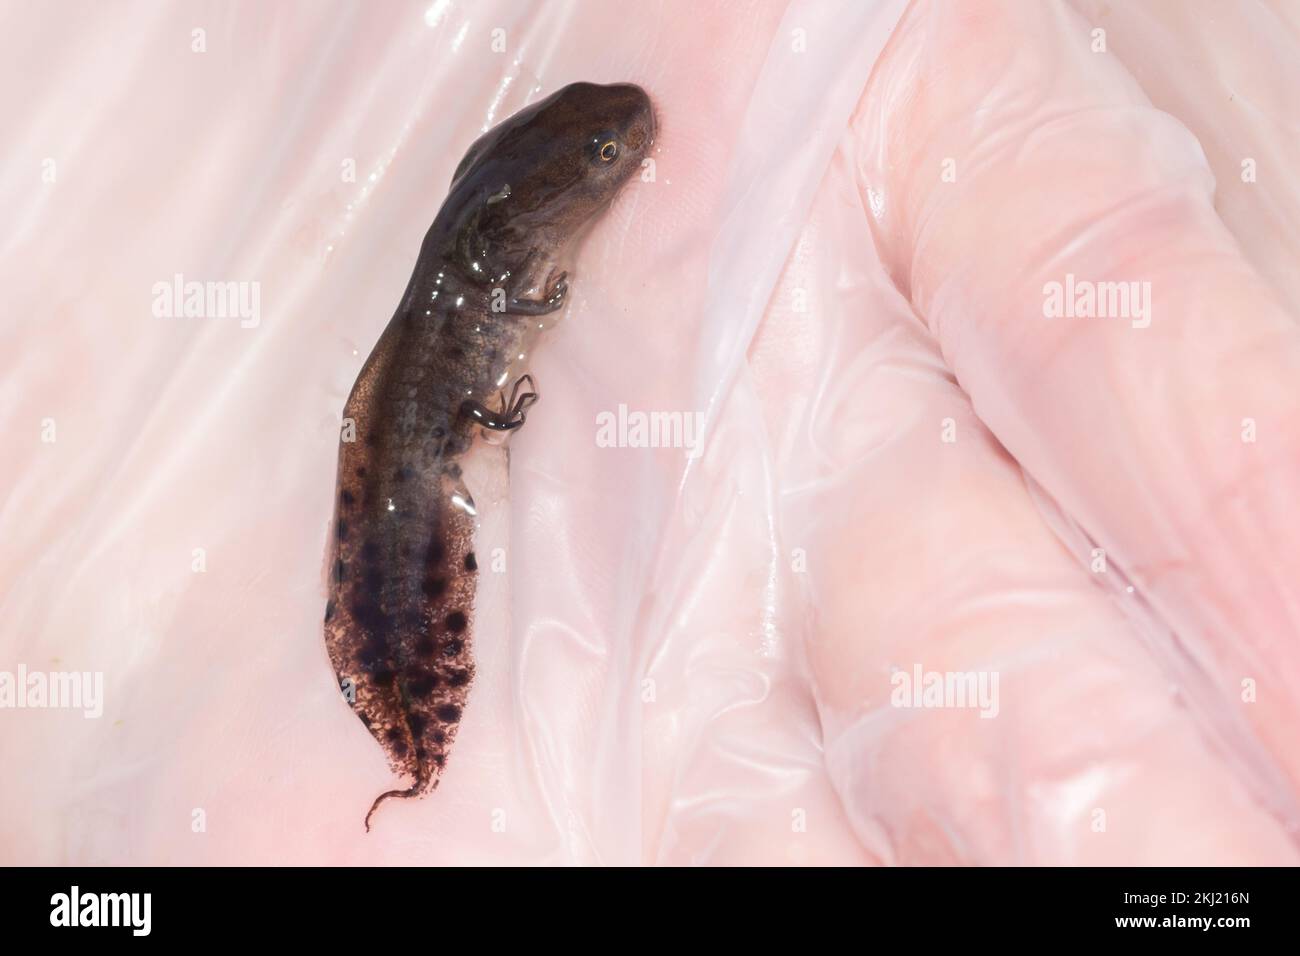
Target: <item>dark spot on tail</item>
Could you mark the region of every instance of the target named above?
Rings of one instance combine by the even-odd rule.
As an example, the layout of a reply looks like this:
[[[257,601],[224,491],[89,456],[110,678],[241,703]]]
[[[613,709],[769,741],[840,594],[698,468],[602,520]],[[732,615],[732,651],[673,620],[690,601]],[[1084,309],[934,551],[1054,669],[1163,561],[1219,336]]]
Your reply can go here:
[[[455,633],[461,633],[466,629],[468,622],[466,615],[461,611],[457,610],[450,613],[446,619],[446,624],[449,630]]]
[[[380,607],[375,604],[363,599],[357,601],[351,605],[351,611],[354,618],[357,622],[368,634],[372,641],[382,643],[388,636],[392,628],[392,619]]]
[[[365,467],[358,467],[355,471],[357,477],[363,478],[367,476],[367,471]]]
[[[337,537],[339,541],[345,541],[347,538],[348,527],[346,521],[340,518],[337,523]]]
[[[422,590],[425,595],[431,598],[436,598],[440,596],[445,592],[447,585],[446,580],[442,578],[427,578],[422,584]]]
[[[436,675],[429,673],[420,673],[408,682],[407,689],[411,696],[415,698],[426,698],[436,689],[438,682]]]
[[[327,601],[324,618],[325,622],[330,621],[334,615],[335,605],[334,601],[331,599]]]
[[[349,491],[345,489],[342,491],[340,496],[342,504],[346,507],[352,506],[355,502],[355,496]]]
[[[452,672],[448,680],[450,687],[461,687],[467,685],[470,679],[470,675],[468,671],[463,669]]]
[[[386,656],[386,650],[383,644],[377,641],[371,640],[362,645],[357,654],[357,661],[368,669],[382,661]]]
[[[445,704],[438,707],[436,711],[436,716],[444,722],[453,723],[459,720],[461,715],[461,710],[459,706],[454,704]]]
[[[342,584],[345,574],[345,565],[342,559],[340,558],[336,560],[335,570],[335,578],[337,583]]]
[[[443,649],[444,656],[450,658],[455,657],[463,651],[464,647],[463,640],[454,638],[447,641]]]
[[[464,566],[468,572],[476,572],[478,567],[475,554],[472,552],[467,553],[464,560]]]

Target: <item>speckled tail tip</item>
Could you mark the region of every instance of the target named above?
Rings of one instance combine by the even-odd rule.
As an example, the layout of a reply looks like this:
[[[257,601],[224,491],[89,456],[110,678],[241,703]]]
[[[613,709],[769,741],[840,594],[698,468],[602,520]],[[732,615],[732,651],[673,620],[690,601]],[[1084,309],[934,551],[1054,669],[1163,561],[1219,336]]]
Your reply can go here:
[[[408,799],[420,796],[427,792],[431,792],[436,789],[439,781],[435,779],[429,787],[423,788],[417,783],[404,790],[391,790],[383,793],[376,797],[365,817],[364,822],[365,832],[369,833],[371,829],[370,821],[376,810],[382,802],[390,798],[397,798]]]

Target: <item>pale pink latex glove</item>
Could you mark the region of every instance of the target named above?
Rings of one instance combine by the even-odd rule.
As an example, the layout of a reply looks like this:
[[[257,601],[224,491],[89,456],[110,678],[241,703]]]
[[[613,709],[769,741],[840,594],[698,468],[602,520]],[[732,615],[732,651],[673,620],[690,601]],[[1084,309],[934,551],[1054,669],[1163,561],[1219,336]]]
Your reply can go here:
[[[1295,639],[1287,578],[1295,561],[1295,447],[1290,443],[1296,190],[1280,173],[1231,189],[1244,138],[1265,169],[1289,162],[1279,90],[1249,68],[1262,45],[1284,59],[1295,48],[1266,12],[1217,32],[1197,4],[1102,14],[1020,4],[914,5],[891,36],[904,4],[638,5],[427,4],[139,7],[133,17],[87,5],[14,10],[0,89],[13,140],[3,165],[6,372],[0,402],[13,439],[0,512],[0,668],[102,670],[105,714],[0,710],[0,759],[25,771],[0,793],[0,850],[6,862],[1204,862],[1293,862]],[[573,303],[534,365],[543,398],[509,451],[481,448],[466,472],[482,515],[479,550],[504,570],[480,576],[475,693],[441,787],[429,799],[383,808],[367,837],[359,822],[375,793],[393,784],[378,748],[340,700],[320,641],[321,581],[339,411],[358,366],[391,312],[459,154],[478,130],[567,81],[639,81],[657,100],[661,131],[655,182],[634,183],[592,235],[575,271]],[[1041,317],[1041,284],[1066,273],[1149,278],[1157,311],[1149,328]],[[160,320],[149,313],[151,286],[176,274],[262,283],[262,322]],[[890,707],[891,674],[913,667],[999,673],[998,714]],[[598,447],[595,416],[618,408],[704,413],[707,451]],[[1213,72],[1179,63],[1190,43],[1253,111],[1210,110]],[[1108,550],[1106,576],[1088,570],[1093,546]],[[1260,423],[1254,446],[1236,438],[1245,416]],[[1096,25],[1107,29],[1108,53],[1089,52]],[[1240,701],[1241,678],[1257,681],[1256,703]]]

